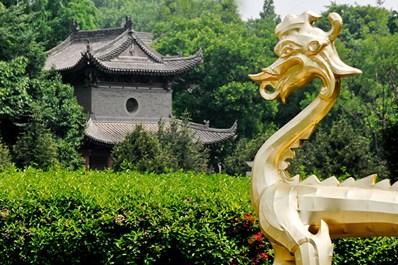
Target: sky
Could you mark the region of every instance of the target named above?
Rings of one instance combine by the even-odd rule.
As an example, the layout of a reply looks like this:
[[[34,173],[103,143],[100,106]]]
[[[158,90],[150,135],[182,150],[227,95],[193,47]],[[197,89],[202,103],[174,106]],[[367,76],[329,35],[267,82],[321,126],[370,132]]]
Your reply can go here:
[[[328,6],[332,1],[338,4],[365,5],[372,5],[377,6],[377,0],[274,0],[274,4],[276,13],[281,16],[282,20],[287,14],[300,14],[307,10],[311,10],[319,14],[327,8],[324,6]],[[259,13],[262,9],[264,0],[238,0],[241,15],[243,19],[254,18],[259,17]],[[398,0],[385,0],[382,6],[388,9],[398,10]]]

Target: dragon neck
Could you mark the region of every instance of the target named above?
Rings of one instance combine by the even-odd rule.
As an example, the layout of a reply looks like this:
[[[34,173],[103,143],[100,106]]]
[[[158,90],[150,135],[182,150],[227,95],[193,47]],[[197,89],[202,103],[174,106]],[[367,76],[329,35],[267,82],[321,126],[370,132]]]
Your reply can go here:
[[[293,148],[297,148],[301,146],[301,141],[309,138],[315,129],[316,125],[323,119],[333,106],[340,91],[340,81],[337,77],[334,87],[332,96],[326,98],[319,96],[309,105],[290,121],[269,138],[262,146],[257,153],[255,157],[252,169],[252,202],[258,210],[258,200],[264,189],[277,183],[283,182],[288,183],[292,181],[290,175],[287,170],[290,165],[286,160],[294,157],[294,153]]]

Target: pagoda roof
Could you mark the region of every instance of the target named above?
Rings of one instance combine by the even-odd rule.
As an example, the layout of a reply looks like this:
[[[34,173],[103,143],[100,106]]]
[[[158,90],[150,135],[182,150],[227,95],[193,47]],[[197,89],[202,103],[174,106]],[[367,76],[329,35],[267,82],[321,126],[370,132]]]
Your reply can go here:
[[[196,54],[187,57],[177,56],[164,56],[152,49],[149,45],[153,37],[151,33],[133,31],[131,25],[127,27],[82,31],[76,30],[65,40],[60,44],[47,52],[48,56],[44,68],[46,70],[52,69],[62,72],[68,72],[77,71],[83,68],[87,65],[93,65],[99,70],[106,73],[117,74],[152,76],[173,76],[184,73],[193,68],[202,62],[202,52],[200,48]]]
[[[124,140],[128,133],[130,133],[134,130],[136,126],[141,125],[148,131],[155,133],[159,128],[159,122],[155,120],[127,121],[100,121],[90,118],[85,131],[86,137],[95,142],[112,146]],[[236,135],[237,123],[235,122],[229,129],[222,129],[212,128],[205,124],[191,123],[188,124],[190,130],[196,139],[203,142],[206,145],[211,145],[235,139]],[[165,126],[168,126],[169,121],[165,120]]]

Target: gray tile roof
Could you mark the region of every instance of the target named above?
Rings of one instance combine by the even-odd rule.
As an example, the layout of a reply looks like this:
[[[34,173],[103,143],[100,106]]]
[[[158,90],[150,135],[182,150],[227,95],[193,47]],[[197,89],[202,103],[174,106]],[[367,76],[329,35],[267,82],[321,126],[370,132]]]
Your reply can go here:
[[[86,31],[78,31],[72,34],[63,42],[54,48],[48,51],[48,57],[45,64],[44,70],[54,69],[61,72],[66,71],[76,71],[88,64],[94,64],[99,70],[109,73],[143,75],[156,75],[169,76],[183,73],[193,68],[202,62],[202,54],[201,49],[194,55],[188,57],[170,56],[164,56],[159,53],[150,47],[149,44],[152,40],[152,34],[143,32],[137,32],[128,28],[115,28],[111,29],[106,29]]]
[[[137,125],[140,124],[147,130],[151,132],[157,132],[159,127],[158,122],[154,120],[130,121],[97,121],[93,119],[90,119],[87,124],[85,133],[88,138],[92,140],[103,144],[114,145],[123,141],[128,133],[132,132]],[[194,123],[189,123],[189,128],[196,138],[201,141],[206,145],[216,144],[228,140],[236,138],[236,132],[237,126],[235,122],[231,128],[225,129],[218,129],[209,127],[206,125]],[[165,121],[166,127],[167,125],[167,121]]]

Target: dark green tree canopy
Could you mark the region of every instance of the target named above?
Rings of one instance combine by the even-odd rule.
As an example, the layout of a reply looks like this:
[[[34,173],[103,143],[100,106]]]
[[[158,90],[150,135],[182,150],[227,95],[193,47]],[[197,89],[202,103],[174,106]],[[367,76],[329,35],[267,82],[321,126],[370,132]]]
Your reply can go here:
[[[46,152],[35,150],[36,147],[45,148],[53,146],[55,150],[49,151],[54,158],[48,158],[48,162],[53,161],[59,161],[64,167],[74,167],[81,164],[81,160],[77,151],[83,136],[84,125],[86,119],[73,94],[73,90],[70,86],[63,84],[59,75],[54,73],[42,72],[45,57],[44,48],[40,43],[36,33],[36,20],[35,13],[26,14],[26,7],[23,4],[0,9],[0,32],[4,33],[0,38],[0,136],[12,152],[18,166],[32,165],[29,161],[41,167],[48,167],[35,159]]]

